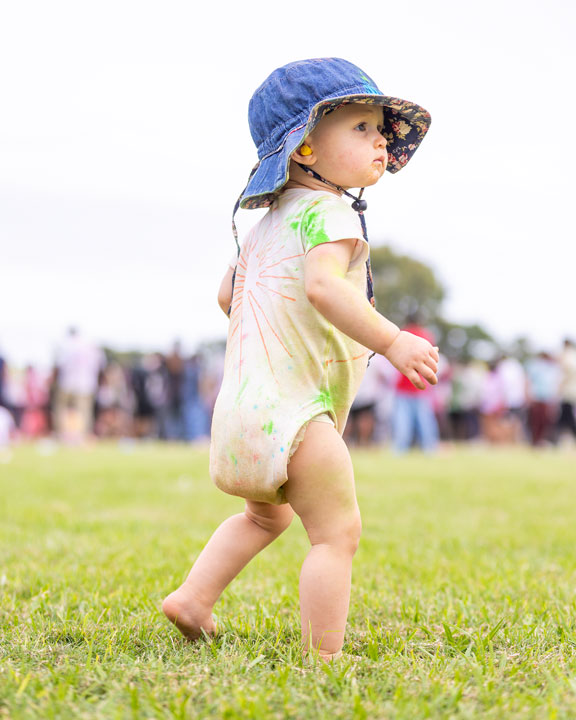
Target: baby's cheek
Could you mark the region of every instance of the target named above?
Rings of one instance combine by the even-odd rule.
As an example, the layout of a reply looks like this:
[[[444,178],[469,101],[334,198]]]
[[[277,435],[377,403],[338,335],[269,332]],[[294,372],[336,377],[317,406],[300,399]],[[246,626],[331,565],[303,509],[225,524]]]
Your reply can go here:
[[[357,164],[359,155],[358,151],[352,148],[348,148],[340,154],[340,161],[345,164],[349,167],[355,166]]]

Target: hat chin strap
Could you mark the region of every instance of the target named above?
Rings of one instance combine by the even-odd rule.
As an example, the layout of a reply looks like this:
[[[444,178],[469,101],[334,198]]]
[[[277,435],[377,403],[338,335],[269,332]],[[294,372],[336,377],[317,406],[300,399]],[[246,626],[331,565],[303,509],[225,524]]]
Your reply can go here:
[[[361,188],[358,197],[355,196],[341,187],[327,180],[314,171],[313,169],[300,163],[296,163],[304,172],[318,180],[336,189],[354,200],[351,206],[353,210],[359,213],[363,213],[367,208],[367,201],[361,198],[365,188]]]
[[[353,210],[358,213],[364,238],[368,244],[368,238],[364,213],[367,208],[367,201],[361,198],[365,188],[361,188],[358,197],[350,193],[343,188],[327,180],[310,168],[299,163],[296,164],[309,175],[322,182],[336,189],[354,200],[351,206]],[[369,256],[367,257],[366,263],[367,297],[372,306],[375,307],[375,302],[373,286],[373,280]],[[368,363],[375,354],[373,351],[369,356]]]

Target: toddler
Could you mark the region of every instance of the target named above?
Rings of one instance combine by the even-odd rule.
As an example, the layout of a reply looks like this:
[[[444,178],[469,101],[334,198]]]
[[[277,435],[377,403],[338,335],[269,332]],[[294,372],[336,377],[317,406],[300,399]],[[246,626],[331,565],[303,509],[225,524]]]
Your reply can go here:
[[[300,517],[312,545],[301,569],[299,589],[303,651],[314,650],[325,662],[341,656],[349,608],[352,562],[362,529],[350,456],[342,436],[348,413],[372,352],[382,354],[418,388],[437,383],[438,350],[423,338],[402,331],[373,308],[369,253],[363,215],[367,203],[361,198],[364,187],[377,183],[387,169],[394,174],[412,157],[430,125],[430,115],[418,105],[382,94],[371,79],[353,64],[335,57],[294,62],[274,71],[253,95],[249,109],[250,128],[260,158],[235,208],[270,207],[267,213],[247,235],[225,274],[217,300],[230,319],[224,377],[213,415],[209,474],[219,489],[246,499],[245,512],[230,517],[217,529],[197,559],[183,585],[164,600],[163,611],[189,640],[217,631],[211,610],[223,591],[249,561],[288,527],[295,513]],[[349,188],[362,188],[358,197],[348,192]],[[342,195],[354,198],[352,207]]]

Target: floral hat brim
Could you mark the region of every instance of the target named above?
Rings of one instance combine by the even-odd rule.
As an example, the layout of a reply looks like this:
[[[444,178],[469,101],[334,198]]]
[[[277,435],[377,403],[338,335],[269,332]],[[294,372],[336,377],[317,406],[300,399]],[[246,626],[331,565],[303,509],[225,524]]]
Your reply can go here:
[[[316,104],[311,110],[307,122],[296,127],[287,132],[283,142],[277,149],[262,158],[253,170],[248,183],[242,194],[239,205],[242,209],[250,209],[268,207],[272,203],[288,180],[289,162],[292,154],[299,147],[325,114],[349,103],[361,103],[379,105],[384,107],[384,127],[383,134],[387,141],[388,162],[386,170],[391,173],[395,173],[402,169],[412,157],[429,129],[431,122],[431,116],[425,109],[414,103],[397,98],[378,94],[354,94],[324,100]]]

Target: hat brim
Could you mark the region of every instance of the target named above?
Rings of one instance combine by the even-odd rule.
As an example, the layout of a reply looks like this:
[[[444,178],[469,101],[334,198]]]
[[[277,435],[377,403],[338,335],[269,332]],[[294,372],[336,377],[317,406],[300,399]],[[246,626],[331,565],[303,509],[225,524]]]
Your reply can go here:
[[[414,103],[397,98],[375,94],[353,94],[324,100],[313,107],[306,124],[294,128],[288,132],[279,148],[260,160],[241,197],[240,207],[247,209],[268,207],[288,180],[289,164],[291,155],[318,123],[325,114],[343,105],[351,103],[360,103],[380,105],[384,108],[384,127],[383,134],[387,140],[388,162],[386,170],[391,173],[395,173],[402,169],[412,157],[429,129],[431,122],[430,114],[422,107]]]

